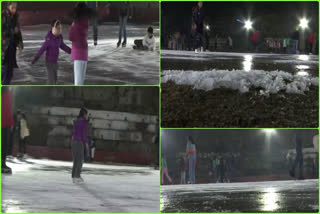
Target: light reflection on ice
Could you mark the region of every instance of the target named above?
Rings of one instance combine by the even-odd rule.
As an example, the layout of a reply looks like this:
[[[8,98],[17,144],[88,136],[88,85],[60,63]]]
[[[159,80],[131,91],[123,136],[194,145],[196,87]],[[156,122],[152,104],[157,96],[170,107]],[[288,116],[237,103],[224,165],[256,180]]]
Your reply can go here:
[[[309,69],[310,67],[311,66],[303,65],[297,65],[296,67],[297,69],[302,70]]]
[[[262,210],[265,211],[271,211],[271,212],[278,209],[279,207],[278,200],[279,202],[279,194],[277,193],[275,188],[267,188],[265,191],[265,192],[262,199],[263,201],[263,206]]]
[[[299,54],[298,59],[305,61],[308,61],[309,60],[309,56],[307,55],[300,55]]]
[[[244,71],[250,71],[252,67],[252,56],[250,55],[246,55],[244,56],[243,67]]]
[[[3,207],[1,208],[5,210],[2,210],[2,212],[11,213],[27,213],[28,211],[23,209],[18,205],[22,203],[20,201],[11,199],[12,200],[4,200],[4,203],[8,205],[11,205],[9,206]]]
[[[302,76],[309,76],[309,73],[305,71],[299,71],[298,73],[297,71],[297,75]]]

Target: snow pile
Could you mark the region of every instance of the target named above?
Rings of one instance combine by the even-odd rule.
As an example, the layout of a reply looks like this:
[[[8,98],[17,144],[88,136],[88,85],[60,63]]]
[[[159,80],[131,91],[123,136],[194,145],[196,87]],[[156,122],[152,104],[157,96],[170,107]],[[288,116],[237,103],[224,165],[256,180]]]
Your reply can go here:
[[[275,70],[270,72],[261,70],[252,70],[249,72],[242,70],[215,70],[201,71],[202,72],[194,71],[171,70],[163,71],[162,79],[161,80],[163,84],[171,80],[177,84],[182,85],[192,85],[194,89],[198,89],[207,91],[219,88],[228,88],[238,90],[242,93],[248,92],[252,88],[261,88],[260,95],[268,96],[270,94],[274,94],[284,90],[287,93],[302,94],[306,91],[308,91],[311,85],[318,86],[318,77],[311,77],[307,75],[294,75],[287,72]]]

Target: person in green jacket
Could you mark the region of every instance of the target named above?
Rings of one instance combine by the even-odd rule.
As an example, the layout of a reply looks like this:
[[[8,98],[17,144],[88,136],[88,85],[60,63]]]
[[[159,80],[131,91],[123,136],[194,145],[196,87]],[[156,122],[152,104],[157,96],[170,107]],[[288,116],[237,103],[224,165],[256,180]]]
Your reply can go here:
[[[166,158],[163,154],[161,157],[161,184],[164,184],[164,177],[165,175],[167,179],[171,184],[173,183],[171,178],[168,173],[167,163]]]

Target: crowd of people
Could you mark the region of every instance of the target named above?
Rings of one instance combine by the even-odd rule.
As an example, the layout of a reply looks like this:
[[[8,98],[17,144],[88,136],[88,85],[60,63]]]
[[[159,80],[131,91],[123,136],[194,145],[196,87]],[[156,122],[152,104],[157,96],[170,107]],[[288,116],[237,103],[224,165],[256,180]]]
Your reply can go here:
[[[166,36],[166,48],[173,50],[185,50],[198,52],[211,51],[234,51],[234,39],[238,42],[240,41],[238,37],[225,32],[217,32],[213,29],[210,29],[209,25],[206,20],[208,19],[205,15],[203,7],[203,2],[198,2],[196,6],[192,8],[192,17],[191,32],[187,33],[182,31],[173,32],[167,35]],[[254,30],[249,33],[248,41],[249,43],[247,47],[241,47],[246,50],[248,49],[255,52],[267,52],[271,53],[294,54],[299,53],[299,32],[297,31],[292,34],[293,35],[282,38],[264,38],[260,30]],[[306,33],[307,37],[305,41],[305,51],[307,54],[315,52],[312,49],[317,40],[315,37],[315,32]]]
[[[43,53],[46,52],[45,60],[45,64],[48,76],[47,81],[48,86],[57,84],[59,67],[58,63],[59,55],[59,48],[71,55],[71,58],[74,64],[74,85],[84,85],[87,70],[88,58],[88,35],[89,21],[92,20],[94,45],[98,44],[97,8],[97,2],[78,2],[73,10],[72,15],[73,21],[68,33],[68,39],[72,42],[72,47],[67,46],[64,42],[62,35],[62,24],[60,20],[55,19],[51,22],[51,26],[40,49],[36,55],[30,60],[32,64],[36,63]],[[16,55],[17,48],[19,50],[19,54],[21,54],[24,48],[23,39],[19,22],[19,15],[17,11],[18,3],[16,2],[8,1],[2,12],[2,85],[10,85],[14,73],[14,69],[19,67],[18,66]],[[131,18],[129,2],[121,2],[119,9],[119,39],[117,45],[118,48],[122,43],[122,48],[126,46],[127,40],[126,27],[128,17]],[[155,51],[156,45],[152,27],[148,27],[146,34],[143,39],[134,41],[134,49]]]

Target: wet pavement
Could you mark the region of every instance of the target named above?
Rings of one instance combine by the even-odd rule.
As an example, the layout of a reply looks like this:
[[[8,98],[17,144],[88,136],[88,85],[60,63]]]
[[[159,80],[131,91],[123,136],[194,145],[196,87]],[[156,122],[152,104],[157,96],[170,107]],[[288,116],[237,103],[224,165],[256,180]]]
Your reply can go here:
[[[210,52],[196,53],[188,51],[175,51],[161,50],[161,67],[162,71],[167,70],[190,70],[201,71],[215,69],[223,70],[242,69],[246,71],[253,70],[259,70],[270,71],[279,70],[294,74],[301,72],[306,72],[312,76],[319,76],[318,56],[314,55],[297,55],[275,54],[238,53],[226,52]]]
[[[138,51],[133,49],[134,40],[143,38],[149,25],[135,25],[129,24],[127,27],[127,47],[116,49],[116,44],[118,40],[118,30],[119,28],[117,24],[108,23],[99,26],[98,45],[94,47],[92,37],[92,26],[89,27],[88,40],[88,58],[88,67],[86,75],[85,85],[148,85],[159,84],[159,50],[153,51]],[[25,26],[21,29],[24,41],[24,49],[21,55],[17,55],[17,60],[19,68],[14,70],[14,76],[11,85],[45,85],[47,80],[47,73],[45,63],[45,52],[42,56],[34,65],[31,65],[32,58],[34,57],[40,48],[49,29],[49,25],[37,25],[33,26]],[[60,50],[58,75],[58,85],[74,85],[74,77],[73,62],[69,54],[67,54],[62,50]],[[64,41],[70,48],[72,43],[68,40],[68,35],[69,25],[63,25],[63,35]],[[159,39],[159,26],[153,24],[157,44]]]
[[[295,181],[290,181],[255,182],[245,183],[206,184],[184,185],[177,185],[161,186],[161,198],[160,203],[161,212],[167,212],[174,213],[178,212],[193,213],[222,212],[318,212],[319,208],[319,203],[318,180],[309,180]]]

